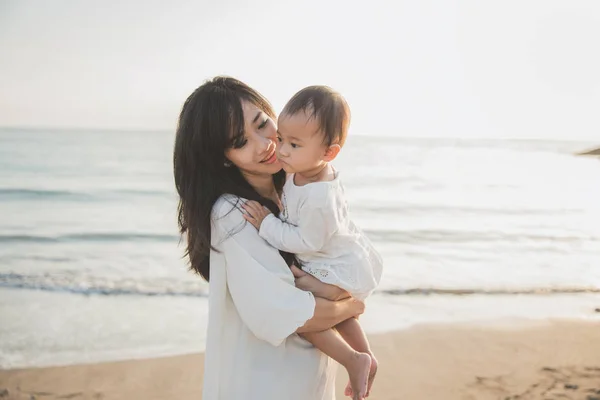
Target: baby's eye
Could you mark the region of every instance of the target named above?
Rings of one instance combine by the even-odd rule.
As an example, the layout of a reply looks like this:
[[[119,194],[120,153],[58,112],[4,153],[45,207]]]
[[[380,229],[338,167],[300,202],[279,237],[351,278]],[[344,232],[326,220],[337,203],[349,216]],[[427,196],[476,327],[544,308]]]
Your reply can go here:
[[[282,138],[279,136],[277,136],[277,140],[280,142],[282,142]]]
[[[297,144],[293,143],[291,145],[292,148],[296,148],[299,146]]]

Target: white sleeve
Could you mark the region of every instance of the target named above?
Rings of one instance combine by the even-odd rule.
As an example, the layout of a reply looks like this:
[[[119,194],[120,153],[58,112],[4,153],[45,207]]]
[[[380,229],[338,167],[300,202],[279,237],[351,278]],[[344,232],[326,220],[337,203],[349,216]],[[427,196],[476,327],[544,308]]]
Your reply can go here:
[[[293,277],[289,268],[276,250],[258,236],[256,229],[244,220],[240,211],[235,208],[222,218],[215,220],[215,225],[222,230],[222,234],[225,239],[217,246],[217,250],[224,254],[226,262],[226,279],[228,288],[236,308],[243,322],[256,337],[277,346],[313,316],[315,307],[315,300],[312,293],[303,291],[295,287]],[[276,252],[275,257],[266,257],[278,261],[265,266],[257,260],[266,259],[262,253]]]
[[[333,207],[331,201],[326,201],[322,204],[315,206],[310,204],[310,199],[299,209],[299,225],[297,226],[284,222],[272,214],[266,217],[261,224],[259,234],[264,239],[276,248],[292,253],[305,253],[314,252],[322,249],[329,239],[338,230],[338,224],[336,215],[336,211]]]

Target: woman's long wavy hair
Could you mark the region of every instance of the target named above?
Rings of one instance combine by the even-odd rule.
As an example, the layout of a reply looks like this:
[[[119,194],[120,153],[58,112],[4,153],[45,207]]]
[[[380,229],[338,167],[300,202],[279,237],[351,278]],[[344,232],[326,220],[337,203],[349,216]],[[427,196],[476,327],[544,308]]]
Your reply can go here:
[[[263,197],[251,186],[235,165],[226,166],[225,151],[244,136],[244,116],[241,101],[250,101],[274,120],[275,114],[269,102],[259,93],[240,81],[230,77],[216,77],[200,86],[188,97],[183,106],[179,118],[174,149],[174,175],[176,188],[179,195],[178,214],[178,223],[181,236],[185,235],[187,240],[186,255],[189,259],[191,269],[208,281],[210,276],[209,260],[211,247],[211,212],[216,201],[224,194],[230,194],[260,203],[276,215],[280,214],[278,207],[272,200]],[[272,176],[276,190],[280,195],[285,181],[285,172],[282,170]],[[281,252],[289,265],[294,259],[290,254]]]

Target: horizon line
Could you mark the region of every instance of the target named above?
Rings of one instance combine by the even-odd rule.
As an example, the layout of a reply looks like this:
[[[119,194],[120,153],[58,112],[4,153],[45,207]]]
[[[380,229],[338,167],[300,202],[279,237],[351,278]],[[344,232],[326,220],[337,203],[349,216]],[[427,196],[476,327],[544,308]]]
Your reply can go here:
[[[365,133],[353,133],[352,136],[379,138],[417,139],[460,140],[490,140],[537,141],[560,142],[581,142],[596,143],[600,144],[600,140],[596,140],[583,138],[575,138],[571,139],[563,138],[518,137],[491,137],[469,136],[433,136],[423,135],[419,136],[393,135],[377,135]],[[0,131],[12,130],[23,131],[61,131],[65,132],[84,131],[100,133],[104,132],[109,133],[164,133],[169,132],[174,134],[176,129],[160,128],[155,129],[149,128],[121,128],[109,127],[103,128],[67,126],[56,126],[52,127],[46,126],[30,126],[0,125]]]

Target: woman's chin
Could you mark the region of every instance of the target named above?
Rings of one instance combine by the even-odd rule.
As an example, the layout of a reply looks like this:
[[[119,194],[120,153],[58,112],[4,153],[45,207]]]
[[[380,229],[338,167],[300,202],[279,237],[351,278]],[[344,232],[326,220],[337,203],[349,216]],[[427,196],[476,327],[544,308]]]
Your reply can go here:
[[[278,160],[275,161],[269,164],[264,164],[265,166],[271,174],[274,174],[280,171],[283,167],[282,163]]]

